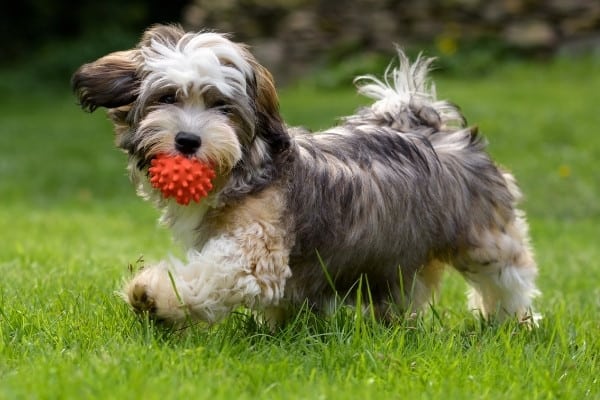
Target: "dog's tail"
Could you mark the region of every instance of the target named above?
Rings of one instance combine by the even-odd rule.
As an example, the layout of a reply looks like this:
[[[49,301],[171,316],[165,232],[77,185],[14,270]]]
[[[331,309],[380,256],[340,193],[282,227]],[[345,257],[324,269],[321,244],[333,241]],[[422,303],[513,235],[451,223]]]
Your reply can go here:
[[[466,121],[458,107],[449,102],[437,100],[435,85],[430,80],[428,76],[433,59],[419,55],[412,64],[401,49],[397,47],[398,57],[398,65],[390,64],[387,68],[382,80],[370,75],[358,76],[354,81],[360,94],[375,100],[371,106],[362,110],[359,117],[375,120],[377,124],[390,126],[400,131],[413,131],[417,128],[430,127],[436,131],[460,129],[466,127]],[[354,117],[348,117],[350,123]]]

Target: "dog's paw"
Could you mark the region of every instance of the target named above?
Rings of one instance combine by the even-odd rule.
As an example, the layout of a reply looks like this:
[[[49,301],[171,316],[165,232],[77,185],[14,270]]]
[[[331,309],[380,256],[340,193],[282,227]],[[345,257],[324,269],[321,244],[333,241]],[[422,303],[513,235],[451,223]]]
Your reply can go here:
[[[146,312],[152,315],[156,313],[156,303],[154,299],[148,295],[146,286],[140,283],[135,283],[127,292],[127,299],[126,299],[134,310],[139,313],[143,313]]]
[[[142,269],[125,287],[123,297],[136,313],[146,313],[153,318],[159,320],[175,322],[185,319],[186,315],[186,306],[183,301],[179,296],[177,290],[169,276],[169,270],[162,264]]]

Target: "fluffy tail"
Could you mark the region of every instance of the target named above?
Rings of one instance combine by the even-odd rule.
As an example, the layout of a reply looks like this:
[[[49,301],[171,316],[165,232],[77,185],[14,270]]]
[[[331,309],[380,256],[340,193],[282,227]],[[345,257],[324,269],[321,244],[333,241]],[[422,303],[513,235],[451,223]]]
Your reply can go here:
[[[464,117],[456,106],[446,101],[437,100],[435,85],[428,77],[433,58],[427,58],[420,55],[412,64],[401,49],[397,48],[398,56],[398,65],[394,67],[394,62],[388,66],[382,80],[370,75],[357,76],[354,81],[360,94],[375,100],[371,107],[364,109],[360,117],[377,120],[380,124],[388,125],[400,131],[410,131],[417,127],[427,126],[433,128],[437,131],[444,130],[454,130],[464,128],[466,124]],[[351,123],[353,117],[349,117]]]

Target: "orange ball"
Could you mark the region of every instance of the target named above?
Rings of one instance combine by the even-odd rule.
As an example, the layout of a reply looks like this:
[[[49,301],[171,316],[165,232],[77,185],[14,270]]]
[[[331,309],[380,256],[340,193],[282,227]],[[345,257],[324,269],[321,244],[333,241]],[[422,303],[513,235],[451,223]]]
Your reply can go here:
[[[177,202],[182,205],[187,205],[192,201],[199,202],[202,198],[206,197],[213,187],[212,182],[216,175],[214,169],[209,165],[203,163],[196,159],[191,159],[181,155],[174,155],[161,154],[153,158],[149,170],[150,178],[150,182],[153,187],[160,190],[165,198],[174,197]]]

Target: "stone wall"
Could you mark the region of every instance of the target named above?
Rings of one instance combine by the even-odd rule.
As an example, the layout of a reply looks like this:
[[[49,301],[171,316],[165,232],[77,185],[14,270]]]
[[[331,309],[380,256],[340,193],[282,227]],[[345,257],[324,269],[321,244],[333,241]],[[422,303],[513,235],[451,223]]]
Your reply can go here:
[[[188,29],[212,29],[233,34],[234,39],[251,44],[258,59],[272,69],[280,80],[302,73],[317,61],[333,54],[339,56],[364,50],[390,52],[394,43],[407,47],[426,43],[437,48],[440,53],[450,55],[464,44],[483,38],[491,38],[512,48],[535,52],[552,53],[558,51],[600,51],[600,0],[594,0],[197,0],[185,10],[183,24]]]

